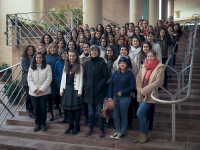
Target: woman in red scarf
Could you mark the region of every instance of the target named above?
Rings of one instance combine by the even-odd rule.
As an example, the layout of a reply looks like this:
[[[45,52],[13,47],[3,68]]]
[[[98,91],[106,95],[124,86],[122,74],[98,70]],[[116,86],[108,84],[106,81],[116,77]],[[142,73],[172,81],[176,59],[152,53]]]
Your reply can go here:
[[[156,90],[162,85],[164,80],[164,76],[165,66],[157,60],[156,55],[156,54],[154,51],[150,50],[147,54],[147,58],[145,62],[144,67],[141,69],[136,78],[137,89],[138,93],[137,96],[137,100],[139,103],[139,107],[137,112],[137,116],[140,122],[140,133],[139,137],[133,142],[139,143],[138,142],[141,144],[147,142],[150,137],[148,134],[148,132],[146,122],[146,114],[148,109],[151,105],[152,103],[156,103],[155,102],[151,97],[151,92],[156,89]],[[158,93],[157,91],[154,96],[157,97]]]

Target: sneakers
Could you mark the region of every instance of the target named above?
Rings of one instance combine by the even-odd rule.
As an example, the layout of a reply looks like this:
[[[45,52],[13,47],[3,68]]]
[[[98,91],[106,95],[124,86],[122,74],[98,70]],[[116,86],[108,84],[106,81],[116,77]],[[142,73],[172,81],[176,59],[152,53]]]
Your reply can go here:
[[[93,130],[88,130],[84,135],[85,137],[93,134]]]
[[[117,137],[118,132],[117,132],[110,136],[111,139],[115,139],[116,135]]]
[[[109,137],[111,138],[119,140],[123,138],[123,137],[126,135],[121,133],[121,132],[117,132],[115,133],[111,136]]]

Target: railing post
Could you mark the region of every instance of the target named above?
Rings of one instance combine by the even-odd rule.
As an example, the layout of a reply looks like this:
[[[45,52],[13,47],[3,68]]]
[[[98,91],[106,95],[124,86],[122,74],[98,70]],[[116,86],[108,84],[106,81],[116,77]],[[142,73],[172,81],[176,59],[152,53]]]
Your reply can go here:
[[[9,17],[6,13],[6,44],[8,47],[8,19]]]
[[[79,28],[79,8],[77,11],[77,24]]]
[[[72,26],[74,26],[73,21],[73,10],[71,10],[71,31],[72,31],[74,27]]]
[[[178,75],[177,73],[178,83],[178,91],[182,90],[181,89],[181,77],[180,72]],[[181,105],[182,104],[178,103],[178,109],[181,110]],[[181,99],[181,93],[178,93],[178,99]]]
[[[18,37],[17,39],[18,35],[17,31],[18,33],[17,29],[17,25],[18,27],[17,23],[18,19],[17,18],[17,14],[15,14],[15,45],[18,46]]]
[[[172,104],[172,141],[175,142],[176,138],[176,107],[175,109],[176,104]]]

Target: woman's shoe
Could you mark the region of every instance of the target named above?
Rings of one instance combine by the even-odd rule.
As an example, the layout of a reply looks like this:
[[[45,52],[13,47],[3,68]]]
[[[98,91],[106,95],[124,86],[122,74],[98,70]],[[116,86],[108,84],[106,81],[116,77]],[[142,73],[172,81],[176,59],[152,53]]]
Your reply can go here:
[[[57,113],[60,117],[62,114],[61,109],[59,107],[57,110]]]
[[[135,140],[134,139],[134,143],[140,143],[138,142],[142,139],[143,133],[140,133],[139,137]]]
[[[118,132],[117,132],[110,136],[111,139],[115,139],[116,135],[117,137]]]
[[[69,127],[65,132],[65,134],[69,134],[72,130],[73,129]]]
[[[93,134],[93,130],[88,130],[84,135],[85,137]]]
[[[30,118],[35,119],[34,115],[35,114],[31,113],[29,114]]]
[[[42,131],[46,131],[47,130],[46,125],[41,125],[42,129]]]
[[[69,122],[67,118],[65,121],[65,119],[61,122],[68,124]]]
[[[144,134],[143,132],[143,135],[140,141],[139,140],[139,144],[141,144],[146,143],[149,139],[150,138],[149,134]]]
[[[73,135],[76,134],[80,133],[80,125],[78,128],[77,125],[74,129],[73,131],[72,129],[72,133]]]
[[[36,132],[40,130],[41,130],[41,129],[40,125],[37,124],[34,129],[34,132]]]
[[[53,121],[54,120],[54,116],[55,115],[51,114],[49,120],[49,121]]]

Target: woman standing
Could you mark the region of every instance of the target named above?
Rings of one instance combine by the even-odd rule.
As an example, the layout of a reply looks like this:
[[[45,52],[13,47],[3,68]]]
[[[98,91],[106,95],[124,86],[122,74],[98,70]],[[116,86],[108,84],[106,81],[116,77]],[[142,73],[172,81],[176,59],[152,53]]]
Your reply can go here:
[[[141,143],[140,144],[147,142],[150,137],[149,138],[146,122],[146,114],[148,109],[151,105],[152,103],[156,103],[155,102],[151,97],[151,92],[154,90],[156,90],[156,94],[153,96],[157,97],[158,93],[157,89],[163,84],[165,66],[156,59],[156,53],[153,51],[149,51],[147,54],[147,59],[145,62],[144,66],[140,71],[136,78],[136,82],[138,94],[137,95],[137,100],[139,103],[139,107],[137,112],[137,116],[140,122],[140,134],[138,138],[133,142],[137,143]]]
[[[52,75],[51,66],[47,65],[46,62],[44,55],[41,52],[37,52],[34,56],[32,61],[31,66],[29,69],[28,76],[27,81],[28,79],[29,92],[33,106],[35,118],[35,121],[36,125],[34,129],[34,133],[35,132],[39,131],[42,127],[42,131],[46,131],[47,130],[46,125],[47,107],[47,104],[49,97],[50,92],[51,94],[51,90],[50,86],[52,79]]]
[[[27,77],[30,65],[31,65],[31,62],[33,58],[33,56],[36,51],[34,46],[30,45],[28,45],[24,50],[22,57],[21,63],[22,67],[22,77],[21,84],[26,92],[26,110],[29,114],[30,117],[34,119],[35,119],[34,117],[33,110],[33,106],[31,100],[31,98],[29,94],[29,88],[27,80]]]
[[[167,28],[163,28],[160,30],[160,34],[157,37],[156,41],[159,45],[160,44],[162,56],[162,63],[165,64],[168,58],[168,57],[172,57],[172,53],[173,43],[171,38],[167,30],[165,29]],[[165,71],[164,87],[166,89],[167,89],[167,85],[168,75],[167,68]]]
[[[82,90],[83,80],[82,75],[83,77],[83,71],[80,61],[78,53],[74,50],[70,50],[66,59],[65,64],[64,71],[62,77],[60,89],[60,94],[62,97],[62,105],[64,110],[68,112],[67,113],[69,121],[69,126],[65,133],[66,134],[70,133],[72,130],[72,134],[76,134],[80,132],[80,127],[79,123],[80,119],[80,109],[84,104],[82,98],[81,100]],[[75,121],[75,126],[74,123],[74,119]]]
[[[98,46],[97,45],[93,45],[90,47],[90,51],[91,59],[85,63],[83,78],[83,84],[85,88],[85,91],[84,102],[88,104],[89,127],[89,130],[83,135],[87,136],[91,135],[93,132],[94,120],[94,116],[95,108],[97,105],[99,120],[99,128],[100,130],[99,137],[103,137],[104,135],[104,120],[101,113],[101,109],[103,108],[103,101],[106,96],[106,92],[105,85],[107,81],[108,77],[107,69],[106,64],[103,58],[99,57],[100,53],[100,50]]]
[[[48,34],[44,34],[42,38],[41,39],[40,44],[44,44],[46,49],[47,49],[49,45],[53,42],[53,38]]]
[[[100,40],[100,47],[99,45],[100,51],[100,57],[104,58],[105,54],[106,51],[105,51],[108,44],[106,38],[104,37],[103,36]]]
[[[145,40],[145,38],[143,34],[141,36],[141,30],[139,26],[136,26],[133,31],[133,36],[131,37],[133,37],[137,36],[141,42],[142,44]]]
[[[147,40],[152,46],[152,50],[156,52],[157,54],[157,61],[158,59],[161,63],[162,61],[162,56],[160,44],[156,43],[156,41],[154,39],[155,37],[153,32],[148,32],[147,35]]]
[[[116,130],[116,134],[115,132],[110,138],[120,139],[125,136],[126,129],[127,125],[127,118],[128,110],[127,108],[129,107],[131,100],[131,91],[135,90],[135,78],[133,74],[129,68],[128,67],[128,59],[125,57],[121,57],[118,62],[119,67],[118,71],[115,71],[112,77],[109,89],[109,94],[108,98],[115,101],[115,108],[113,111],[113,118]],[[121,116],[121,120],[120,118]]]
[[[53,103],[53,101],[52,103],[53,100],[57,107],[57,112],[60,117],[61,115],[61,111],[59,105],[60,98],[59,97],[59,92],[57,88],[56,89],[56,85],[54,79],[54,75],[52,78],[52,81],[50,85],[51,87],[51,95],[48,103],[48,107],[51,115],[50,116],[49,121],[53,121],[54,120],[53,109],[52,111]],[[47,50],[47,54],[49,55],[45,56],[46,62],[46,63],[50,65],[52,70],[52,74],[53,74],[55,66],[55,64],[59,59],[58,50],[56,45],[52,43],[53,44],[50,44]]]

